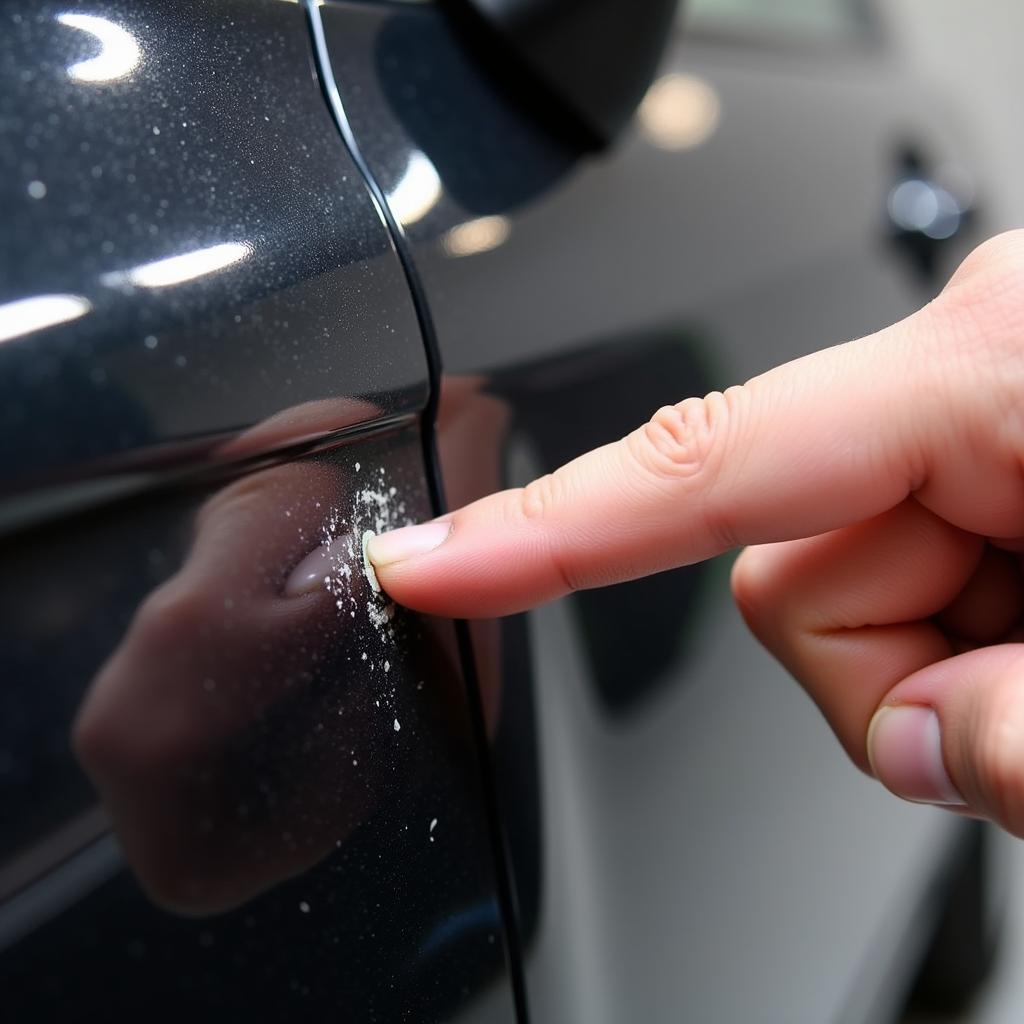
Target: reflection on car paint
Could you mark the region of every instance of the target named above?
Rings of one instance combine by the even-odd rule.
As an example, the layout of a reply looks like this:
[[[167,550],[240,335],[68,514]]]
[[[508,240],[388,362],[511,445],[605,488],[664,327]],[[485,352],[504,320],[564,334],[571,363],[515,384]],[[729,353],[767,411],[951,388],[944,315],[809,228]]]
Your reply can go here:
[[[180,570],[144,598],[125,635],[94,678],[75,717],[73,745],[107,806],[130,864],[155,900],[183,913],[210,913],[242,904],[263,890],[311,865],[346,832],[345,815],[357,820],[366,812],[348,777],[333,767],[363,754],[364,735],[385,733],[401,703],[394,682],[403,676],[403,655],[411,646],[406,618],[370,590],[358,569],[361,549],[356,541],[367,521],[382,526],[389,521],[394,495],[367,487],[337,460],[286,464],[250,474],[216,492],[196,513],[195,535]],[[347,719],[329,729],[331,754],[317,749],[308,736],[285,782],[269,793],[260,771],[266,759],[265,740],[249,737],[289,710],[284,729],[295,731],[307,691],[333,672],[350,692],[338,706],[308,712],[311,734],[324,733],[327,712]],[[333,775],[347,796],[334,815],[326,815],[321,838],[297,835],[296,823],[308,818],[316,787]],[[312,547],[328,547],[331,570],[316,588],[290,593],[286,583],[294,562]],[[349,513],[343,514],[338,499],[350,493]],[[287,742],[277,741],[276,760],[284,759]]]
[[[36,491],[80,479],[188,464],[277,413],[341,394],[364,399],[383,415],[417,414],[427,402],[426,359],[407,285],[385,227],[337,133],[315,77],[302,8],[269,0],[221,0],[213,5],[103,0],[84,13],[48,0],[27,10],[13,6],[0,10],[0,203],[5,241],[0,263],[0,428],[7,442],[0,456],[0,493]],[[112,81],[77,81],[67,71],[101,56],[112,74],[119,31],[134,39],[141,55],[131,71]]]
[[[413,150],[410,154],[405,170],[395,185],[387,192],[387,200],[391,211],[400,225],[408,226],[424,218],[441,198],[442,191],[441,181],[436,170],[430,160],[421,152]]]
[[[489,215],[468,220],[449,229],[443,237],[442,243],[447,254],[453,257],[472,256],[495,249],[506,241],[511,231],[511,222],[507,217],[496,215]]]
[[[134,287],[153,288],[163,288],[194,280],[236,264],[251,255],[253,247],[249,242],[227,242],[155,260],[127,270],[104,273],[100,278],[101,283],[110,287],[130,288]]]
[[[5,837],[20,846],[54,835],[73,814],[90,814],[95,797],[74,762],[81,759],[114,827],[118,847],[96,845],[90,834],[53,855],[76,871],[65,904],[42,916],[0,958],[8,1006],[47,1016],[73,989],[88,1004],[107,997],[108,972],[131,968],[132,982],[120,985],[113,1013],[139,1003],[147,986],[182,1013],[190,987],[205,986],[219,1008],[234,971],[262,965],[228,1005],[287,1005],[274,987],[295,978],[314,1006],[348,1002],[387,1020],[412,997],[422,1001],[422,1020],[453,1012],[468,993],[504,971],[500,916],[492,885],[488,837],[481,824],[473,747],[451,626],[407,614],[372,592],[359,567],[361,529],[429,516],[418,430],[412,426],[350,439],[296,461],[267,466],[219,484],[136,498],[92,517],[9,537],[3,552],[8,571],[0,590],[7,669],[0,740],[13,761],[4,777]],[[290,593],[287,584],[297,565],[327,546],[331,579]],[[0,936],[11,920],[8,910],[43,898],[49,879],[42,878],[0,909]],[[149,901],[191,919],[171,927]],[[133,566],[132,577],[104,573],[104,566]],[[144,900],[121,863],[141,882]],[[20,721],[24,742],[10,731]]]
[[[87,314],[92,308],[91,302],[83,296],[68,294],[50,294],[29,297],[0,305],[0,343],[74,320]]]
[[[138,42],[132,34],[116,23],[106,18],[88,14],[62,13],[55,19],[61,24],[87,33],[100,47],[100,51],[94,56],[74,62],[67,67],[67,74],[73,80],[80,82],[108,82],[125,77],[133,71],[139,63],[142,55]]]

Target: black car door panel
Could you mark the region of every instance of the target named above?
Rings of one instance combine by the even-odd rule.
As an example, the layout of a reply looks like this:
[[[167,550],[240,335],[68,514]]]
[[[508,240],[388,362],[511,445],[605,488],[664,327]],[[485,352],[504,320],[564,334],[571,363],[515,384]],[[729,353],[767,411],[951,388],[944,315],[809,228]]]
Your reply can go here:
[[[436,510],[425,466],[422,415],[431,396],[426,354],[406,278],[377,204],[345,147],[320,89],[305,12],[294,3],[219,2],[46,4],[0,14],[0,234],[0,548],[0,976],[6,1017],[28,1020],[253,1019],[435,1020],[513,1017],[504,927],[479,769],[476,715],[451,625],[407,615],[374,590],[362,567],[362,534],[428,517]]]

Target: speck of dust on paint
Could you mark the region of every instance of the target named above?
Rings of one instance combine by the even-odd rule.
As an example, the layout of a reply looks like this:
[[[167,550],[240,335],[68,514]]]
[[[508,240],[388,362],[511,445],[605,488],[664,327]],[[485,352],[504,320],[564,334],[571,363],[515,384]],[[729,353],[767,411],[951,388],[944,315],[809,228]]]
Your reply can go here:
[[[369,478],[374,482],[351,493],[349,506],[329,505],[322,498],[317,507],[327,506],[318,539],[326,561],[321,577],[322,585],[331,596],[346,631],[357,644],[358,659],[353,658],[353,666],[358,665],[371,690],[365,694],[370,707],[379,709],[381,727],[386,729],[389,715],[392,720],[390,733],[398,733],[402,727],[396,712],[396,678],[402,674],[391,670],[399,664],[388,646],[398,650],[398,643],[408,626],[405,620],[396,616],[396,608],[381,588],[365,551],[370,536],[412,524],[400,493],[381,468]],[[297,517],[290,509],[285,514],[293,523]],[[366,581],[366,586],[359,586],[361,573]],[[353,463],[357,473],[361,468],[360,463]],[[352,766],[358,764],[353,751]]]
[[[396,608],[383,592],[366,552],[366,546],[372,535],[412,523],[407,515],[405,503],[399,499],[397,488],[389,486],[385,477],[377,488],[368,487],[356,492],[348,517],[338,508],[330,508],[323,532],[323,546],[327,549],[332,571],[324,584],[334,598],[339,612],[348,611],[349,618],[355,618],[358,604],[352,591],[353,564],[360,563],[371,592],[365,606],[366,615],[381,641],[395,640],[393,624]],[[360,469],[360,463],[355,463],[356,471]]]
[[[307,914],[310,912],[310,906],[308,902],[304,901],[300,901],[299,905],[299,909],[302,913]]]

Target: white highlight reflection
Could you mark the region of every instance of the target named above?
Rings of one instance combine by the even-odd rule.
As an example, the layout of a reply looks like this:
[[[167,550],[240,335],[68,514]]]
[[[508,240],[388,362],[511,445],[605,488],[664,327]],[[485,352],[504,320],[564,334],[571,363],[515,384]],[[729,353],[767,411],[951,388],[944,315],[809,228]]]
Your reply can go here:
[[[935,183],[914,178],[901,182],[893,188],[888,197],[887,204],[890,215],[895,223],[906,231],[919,232],[934,240],[943,240],[951,237],[960,229],[964,208],[950,192]]]
[[[721,102],[718,93],[707,80],[692,74],[670,73],[659,78],[650,87],[638,110],[639,123],[645,135],[657,147],[670,151],[691,149],[703,144],[714,134],[720,120]]]
[[[0,343],[29,333],[79,318],[91,311],[91,303],[84,297],[71,294],[44,294],[0,305]]]
[[[442,192],[441,182],[437,172],[430,160],[421,152],[413,150],[403,176],[387,196],[388,203],[394,216],[399,223],[407,225],[417,222],[425,216],[440,199]]]
[[[77,82],[106,82],[125,77],[137,66],[141,58],[141,50],[134,37],[123,28],[105,18],[86,14],[64,13],[57,16],[57,21],[62,24],[88,33],[100,43],[102,51],[94,57],[75,63],[67,68],[68,76]]]
[[[474,255],[495,249],[506,241],[511,231],[511,225],[507,217],[499,216],[484,216],[457,225],[447,232],[442,241],[445,252],[452,257],[461,257]]]
[[[252,249],[248,243],[223,243],[217,245],[144,264],[128,270],[113,272],[102,275],[101,280],[103,284],[112,287],[134,286],[148,288],[161,288],[189,281],[225,268],[238,262],[250,255]]]

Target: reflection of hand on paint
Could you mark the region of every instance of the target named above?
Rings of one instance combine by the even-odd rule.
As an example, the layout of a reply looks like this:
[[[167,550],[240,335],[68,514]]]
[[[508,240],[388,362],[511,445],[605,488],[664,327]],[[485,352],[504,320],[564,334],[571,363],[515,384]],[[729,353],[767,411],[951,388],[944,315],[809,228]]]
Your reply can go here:
[[[391,731],[399,713],[386,697],[410,675],[419,679],[431,668],[432,700],[447,699],[445,666],[453,652],[441,650],[429,623],[416,619],[416,644],[405,633],[383,643],[389,605],[373,595],[361,571],[360,537],[343,532],[356,527],[362,497],[384,500],[389,491],[367,489],[368,472],[346,448],[335,453],[252,472],[211,496],[197,514],[191,548],[182,568],[143,601],[120,644],[92,682],[74,724],[74,747],[108,809],[128,861],[154,900],[178,911],[203,914],[228,909],[314,864],[343,841],[379,804],[382,788],[403,780],[394,770],[408,755],[410,734]],[[359,403],[319,402],[276,416],[222,447],[225,458],[243,459],[310,440],[374,414]]]
[[[496,489],[501,479],[500,452],[509,421],[509,411],[506,403],[486,390],[484,379],[476,376],[442,377],[436,428],[436,439],[445,471],[444,487],[448,500],[456,504],[464,504],[481,493]],[[490,736],[496,732],[500,701],[500,641],[494,620],[475,619],[469,623],[476,673],[486,727]],[[332,557],[324,545],[312,551],[294,570],[286,586],[290,592],[299,593],[319,586],[322,577],[331,571]],[[375,571],[365,555],[370,532],[364,532],[360,539],[365,571],[371,586],[379,587]]]
[[[447,500],[456,506],[464,504],[480,494],[495,490],[500,485],[502,469],[500,457],[510,418],[508,406],[504,401],[486,391],[483,379],[473,376],[454,377],[445,375],[442,380],[435,436],[445,474],[444,484]],[[497,623],[492,619],[475,618],[469,622],[476,677],[488,735],[494,736],[497,730],[501,699],[501,642]]]
[[[347,749],[339,750],[337,730],[318,731],[317,722],[344,709],[344,694],[329,702],[322,689],[332,670],[340,675],[351,652],[344,636],[348,615],[340,615],[324,585],[290,597],[285,583],[294,565],[321,534],[322,509],[342,488],[341,472],[329,465],[309,462],[272,468],[235,482],[214,496],[198,513],[194,543],[183,568],[142,603],[121,643],[94,680],[73,727],[75,747],[113,818],[125,855],[154,899],[174,909],[202,913],[228,908],[316,862],[368,812],[371,796]],[[351,733],[367,727],[353,709],[343,725]],[[366,588],[354,573],[354,593]]]
[[[361,423],[371,422],[381,411],[370,403],[355,399],[321,399],[308,402],[279,412],[220,445],[216,453],[217,457],[235,460],[320,440],[329,435]]]
[[[368,550],[384,589],[400,603],[437,614],[491,616],[518,611],[578,589],[604,585],[699,561],[738,545],[754,545],[739,558],[733,577],[736,597],[752,629],[810,691],[853,760],[899,795],[985,816],[1024,837],[1024,628],[1024,485],[1024,231],[993,239],[970,256],[937,300],[902,322],[872,336],[779,366],[741,386],[659,410],[646,425],[522,488],[485,497],[434,522],[373,539]]]

